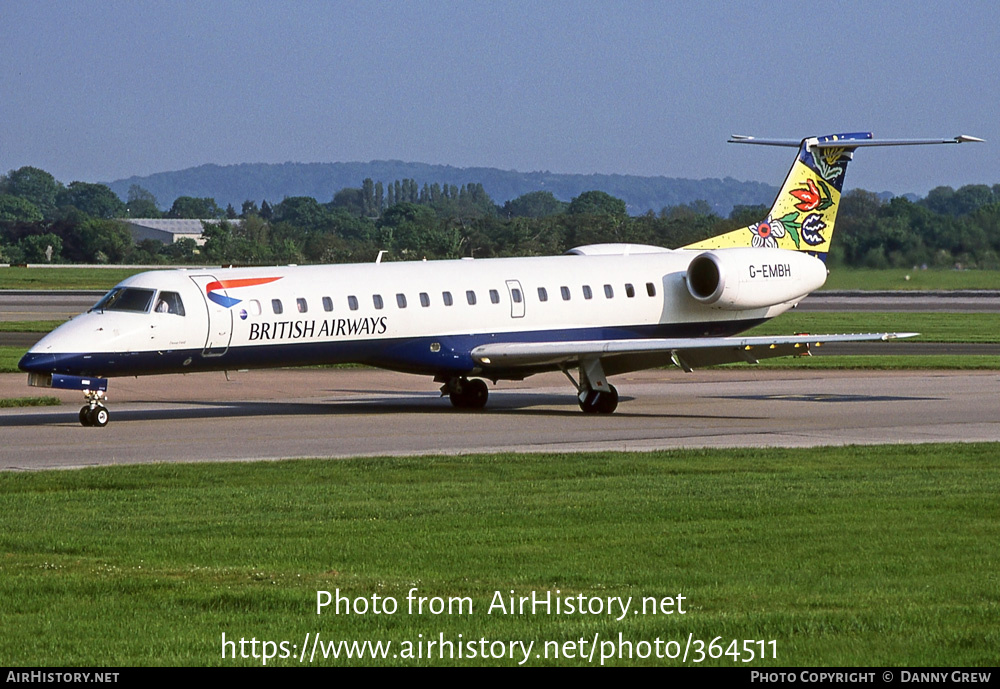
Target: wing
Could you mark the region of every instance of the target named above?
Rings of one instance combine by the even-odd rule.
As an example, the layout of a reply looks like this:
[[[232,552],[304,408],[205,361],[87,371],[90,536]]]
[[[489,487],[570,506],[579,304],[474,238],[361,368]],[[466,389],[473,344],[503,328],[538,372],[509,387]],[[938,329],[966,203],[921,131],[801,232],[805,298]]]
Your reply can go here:
[[[710,338],[683,338],[624,340],[606,340],[524,343],[495,343],[478,346],[471,351],[472,358],[482,365],[505,368],[520,368],[557,367],[576,364],[582,360],[601,360],[608,374],[650,366],[673,364],[688,371],[706,366],[737,362],[757,363],[760,359],[792,355],[809,355],[810,347],[835,342],[885,341],[915,336],[919,333],[872,333],[868,334],[769,336]]]

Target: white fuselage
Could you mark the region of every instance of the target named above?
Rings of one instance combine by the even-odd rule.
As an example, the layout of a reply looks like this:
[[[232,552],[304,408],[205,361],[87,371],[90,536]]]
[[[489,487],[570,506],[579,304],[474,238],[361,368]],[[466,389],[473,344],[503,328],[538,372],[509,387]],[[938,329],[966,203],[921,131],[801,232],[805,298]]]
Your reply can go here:
[[[702,252],[666,249],[626,255],[569,255],[531,258],[477,259],[366,264],[151,271],[132,276],[117,287],[142,297],[127,311],[115,306],[88,311],[43,338],[22,361],[22,369],[104,376],[354,362],[437,376],[478,375],[489,378],[519,378],[536,371],[491,370],[475,363],[468,353],[476,346],[491,343],[732,335],[785,311],[825,280],[825,269],[786,269],[786,260],[822,262],[796,252],[754,253],[760,259],[740,268],[742,281],[759,292],[776,295],[764,305],[745,308],[706,303],[693,296],[686,281],[689,263]],[[169,312],[159,312],[162,296],[181,303]]]

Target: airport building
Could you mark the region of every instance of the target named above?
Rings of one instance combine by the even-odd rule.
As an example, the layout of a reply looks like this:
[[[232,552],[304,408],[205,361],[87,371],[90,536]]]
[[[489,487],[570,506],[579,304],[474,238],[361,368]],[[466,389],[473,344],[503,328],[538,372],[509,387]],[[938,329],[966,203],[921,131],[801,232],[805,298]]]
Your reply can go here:
[[[206,239],[202,236],[203,228],[202,222],[215,223],[221,222],[216,219],[201,220],[197,219],[158,219],[126,218],[121,221],[127,224],[135,243],[148,239],[156,240],[166,244],[172,244],[180,239],[187,238],[193,239],[200,246],[204,244]],[[241,220],[229,220],[230,223],[239,223]]]

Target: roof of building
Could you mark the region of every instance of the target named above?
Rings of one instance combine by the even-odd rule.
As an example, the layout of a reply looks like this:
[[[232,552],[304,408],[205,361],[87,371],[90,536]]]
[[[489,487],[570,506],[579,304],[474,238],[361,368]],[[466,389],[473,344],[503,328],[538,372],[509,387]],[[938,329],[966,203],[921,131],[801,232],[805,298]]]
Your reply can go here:
[[[123,221],[130,224],[161,231],[167,232],[172,234],[201,235],[203,231],[203,222],[216,223],[221,221],[217,219],[208,219],[204,220],[194,219],[165,219],[143,218],[125,218]],[[238,220],[231,220],[229,222],[241,222]]]

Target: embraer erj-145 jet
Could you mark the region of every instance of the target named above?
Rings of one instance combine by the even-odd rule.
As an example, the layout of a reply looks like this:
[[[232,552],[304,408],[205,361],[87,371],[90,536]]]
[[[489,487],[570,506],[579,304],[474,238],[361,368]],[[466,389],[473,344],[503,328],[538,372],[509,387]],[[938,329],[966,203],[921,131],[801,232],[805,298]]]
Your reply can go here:
[[[78,415],[84,426],[105,426],[110,418],[104,399],[108,377],[356,362],[435,378],[456,408],[479,409],[487,403],[487,380],[518,380],[543,371],[562,370],[576,387],[583,412],[613,413],[619,395],[607,376],[671,364],[687,371],[703,366],[809,353],[809,346],[828,342],[882,340],[913,335],[909,333],[740,337],[736,335],[783,313],[825,283],[829,250],[846,169],[857,147],[981,141],[967,135],[945,140],[873,140],[871,133],[851,133],[789,141],[737,136],[731,142],[796,147],[798,154],[768,215],[753,225],[675,250],[643,245],[609,244],[578,247],[561,256],[340,265],[169,270],[140,273],[119,283],[92,308],[46,335],[20,360],[19,367],[29,373],[29,385],[84,390],[87,402]]]

